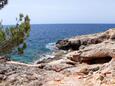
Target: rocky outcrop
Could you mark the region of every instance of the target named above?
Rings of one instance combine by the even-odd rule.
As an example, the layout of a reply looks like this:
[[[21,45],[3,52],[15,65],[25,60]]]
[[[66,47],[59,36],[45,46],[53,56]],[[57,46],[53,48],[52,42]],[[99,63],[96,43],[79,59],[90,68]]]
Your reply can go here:
[[[114,86],[115,68],[115,61],[111,61],[108,63],[101,65],[102,64],[93,65],[83,64],[75,63],[72,61],[68,59],[59,59],[61,60],[53,61],[48,63],[43,65],[44,64],[38,64],[34,65],[21,63],[17,62],[9,61],[7,61],[0,63],[0,86],[97,86],[98,83],[101,86],[106,86],[106,85],[110,86]]]
[[[56,45],[59,49],[66,50],[72,49],[73,50],[79,50],[80,46],[85,46],[93,44],[97,44],[102,42],[106,40],[112,39],[113,41],[115,38],[115,30],[111,29],[105,32],[95,34],[87,35],[79,36],[67,39],[63,40],[59,40],[56,44]]]
[[[76,42],[72,42],[68,40],[60,40],[56,43],[56,47],[60,48],[58,49],[67,50],[71,49],[74,50],[78,50],[81,45],[81,41],[79,40],[74,41]]]
[[[67,54],[66,56],[72,60],[74,61],[83,62],[89,62],[87,61],[94,63],[97,61],[99,62],[100,61],[101,62],[102,60],[102,64],[105,59],[105,62],[111,60],[113,58],[114,60],[115,56],[115,47],[114,49],[115,45],[114,41],[105,41],[105,42],[94,45],[92,45],[85,47],[85,48],[78,51],[75,51]]]
[[[75,37],[64,40],[62,40],[58,41],[56,45],[60,49],[66,50],[66,52],[61,50],[57,51],[54,55],[54,58],[50,58],[41,60],[37,62],[35,63],[37,64],[28,64],[17,62],[11,61],[5,57],[0,57],[0,86],[114,86],[115,84],[115,37],[115,30],[112,29],[108,30],[108,31],[100,33],[90,35],[80,36]]]
[[[76,43],[73,41],[78,41],[78,40],[82,41],[81,43],[81,48],[80,46],[79,49],[76,51],[71,52],[66,55],[68,58],[74,61],[81,62],[86,62],[91,64],[96,63],[104,63],[109,61],[113,58],[115,58],[115,39],[114,41],[115,35],[115,30],[113,29],[111,29],[107,31],[102,33],[99,33],[95,35],[94,34],[92,35],[78,37],[67,39],[71,42],[69,43]],[[98,42],[90,41],[92,40],[98,40]],[[85,40],[85,45],[83,43],[83,40]],[[83,45],[85,46],[83,47],[82,47]]]
[[[58,83],[60,80],[67,79],[65,78],[71,79],[67,77],[66,77],[65,73],[60,73],[67,69],[75,67],[75,64],[72,64],[72,61],[65,59],[67,60],[61,59],[61,60],[53,61],[46,64],[34,64],[36,65],[26,64],[17,62],[9,61],[5,61],[4,63],[4,61],[0,63],[0,86],[57,86],[60,84]],[[72,78],[70,82],[74,82],[72,80]],[[57,81],[57,85],[55,84]],[[63,83],[66,84],[66,83],[67,82]],[[53,82],[55,83],[52,83]],[[69,83],[68,84],[69,86]]]

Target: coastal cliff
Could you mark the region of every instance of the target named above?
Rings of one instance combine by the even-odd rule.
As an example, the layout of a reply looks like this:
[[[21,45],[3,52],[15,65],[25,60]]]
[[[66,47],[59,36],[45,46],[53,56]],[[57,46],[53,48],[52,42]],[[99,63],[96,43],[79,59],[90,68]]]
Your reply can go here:
[[[28,64],[17,62],[11,61],[5,57],[1,56],[0,59],[0,86],[114,86],[115,84],[115,29],[110,29],[104,32],[94,34],[79,36],[74,37],[66,39],[60,40],[56,43],[56,47],[58,48],[58,51],[53,54],[54,56],[54,58],[50,58],[41,60],[36,62],[36,64]]]

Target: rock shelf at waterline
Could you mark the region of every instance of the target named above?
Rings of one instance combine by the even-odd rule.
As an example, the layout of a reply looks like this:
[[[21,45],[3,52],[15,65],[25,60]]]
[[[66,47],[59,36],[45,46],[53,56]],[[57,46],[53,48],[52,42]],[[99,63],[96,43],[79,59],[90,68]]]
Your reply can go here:
[[[59,50],[56,52],[55,53],[53,58],[41,60],[39,63],[39,61],[35,64],[28,64],[12,61],[11,61],[5,57],[1,56],[0,59],[0,85],[3,86],[99,86],[114,86],[115,84],[115,29],[110,29],[104,32],[94,34],[79,36],[74,37],[66,39],[59,40],[56,44],[56,45]]]

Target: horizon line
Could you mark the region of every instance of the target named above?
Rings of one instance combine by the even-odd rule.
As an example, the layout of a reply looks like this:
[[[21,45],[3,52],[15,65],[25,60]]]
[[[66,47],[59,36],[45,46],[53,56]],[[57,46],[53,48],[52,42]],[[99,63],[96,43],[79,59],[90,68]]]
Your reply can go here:
[[[63,25],[66,24],[64,25],[71,24],[115,24],[115,23],[31,23],[31,25],[60,25],[58,24]],[[5,25],[17,25],[15,24],[2,24]]]

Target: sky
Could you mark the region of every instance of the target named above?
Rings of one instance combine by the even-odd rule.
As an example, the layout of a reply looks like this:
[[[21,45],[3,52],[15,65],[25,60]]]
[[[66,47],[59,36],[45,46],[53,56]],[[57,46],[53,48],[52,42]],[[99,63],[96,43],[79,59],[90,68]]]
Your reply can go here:
[[[115,0],[9,0],[8,6],[7,4],[1,11],[0,9],[0,21],[1,19],[3,20],[3,24],[15,24],[16,22],[16,18],[19,14],[20,13],[27,14],[29,15],[31,20],[31,24],[57,24],[74,23],[115,23]]]

